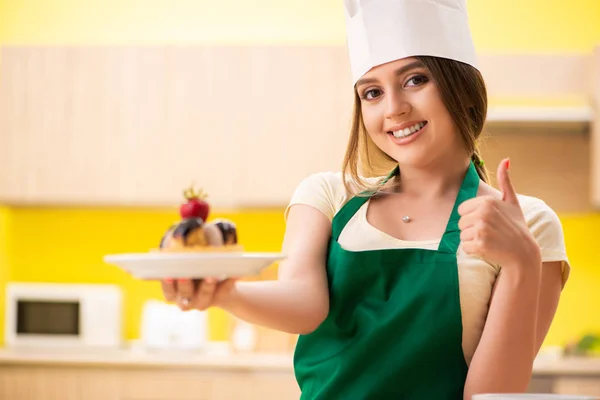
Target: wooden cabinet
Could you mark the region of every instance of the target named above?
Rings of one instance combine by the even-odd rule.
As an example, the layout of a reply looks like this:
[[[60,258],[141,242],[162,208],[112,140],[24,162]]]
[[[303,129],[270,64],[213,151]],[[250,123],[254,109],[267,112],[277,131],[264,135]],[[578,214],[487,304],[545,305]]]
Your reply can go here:
[[[570,376],[570,374],[557,374],[533,377],[528,389],[528,393],[548,393],[570,395],[577,395],[598,396],[600,399],[600,370],[597,374],[588,376]]]
[[[584,377],[558,377],[553,384],[553,392],[560,394],[584,395],[595,396],[600,396],[600,377],[596,376]]]
[[[295,48],[291,47],[249,48],[177,47],[9,47],[2,50],[0,69],[0,164],[4,173],[0,174],[0,200],[9,203],[151,205],[171,205],[181,202],[183,189],[194,182],[209,193],[212,205],[218,208],[251,205],[281,205],[287,202],[299,181],[314,171],[338,169],[344,151],[352,92],[344,47]],[[319,59],[318,63],[306,65],[305,59]]]
[[[286,206],[300,180],[317,171],[340,170],[350,128],[353,95],[346,46],[273,46],[213,47],[188,46],[14,47],[2,48],[0,72],[0,203],[27,204],[174,206],[182,200],[182,190],[193,183],[206,189],[215,208]],[[481,65],[490,94],[489,121],[493,140],[484,140],[483,151],[492,172],[496,161],[509,155],[515,161],[513,175],[520,191],[546,200],[560,212],[587,212],[592,204],[600,204],[600,132],[600,46],[593,55],[554,56],[532,55],[481,55]],[[532,97],[543,99],[583,99],[580,107],[552,108],[506,108],[498,99]],[[556,154],[563,142],[568,150],[564,155]],[[494,140],[510,145],[500,150]],[[530,125],[546,121],[539,129]],[[540,170],[532,174],[529,164]],[[570,76],[583,76],[574,83]],[[532,132],[542,132],[538,138]]]
[[[77,385],[79,399],[86,400],[121,400],[122,394],[121,384],[127,375],[124,375],[122,370],[116,369],[97,367],[99,368],[78,368],[75,374],[69,374],[70,379]],[[52,367],[41,367],[36,367],[43,371]]]
[[[105,368],[101,367],[63,368],[56,366],[32,366],[10,367],[2,366],[0,370],[0,399],[21,400],[229,400],[233,399],[256,400],[274,399],[283,400],[298,400],[300,393],[292,374],[288,373],[268,372],[211,371],[186,368],[155,368],[133,367],[119,368],[115,367]]]
[[[214,356],[198,354],[168,353],[141,353],[125,351],[112,352],[39,350],[0,350],[0,399],[21,400],[230,400],[234,399],[255,400],[297,400],[301,395],[294,376],[292,354],[254,353]],[[600,358],[567,358],[559,360],[539,362],[535,367],[528,393],[580,394],[600,397]]]
[[[211,400],[215,380],[194,371],[159,371],[135,370],[133,371],[122,371],[121,376],[127,379],[120,379],[120,385],[119,400]],[[229,382],[230,385],[234,382]]]
[[[298,400],[300,393],[292,370],[293,360],[291,354],[277,353],[210,354],[202,352],[148,352],[136,350],[119,349],[102,351],[89,349],[7,349],[0,349],[0,399],[13,400],[229,400],[233,399],[256,400],[274,399],[283,400]]]
[[[600,45],[595,48],[593,57],[592,70],[593,72],[591,86],[591,101],[595,108],[594,119],[591,128],[590,145],[591,143],[591,201],[596,209],[600,208]]]
[[[38,368],[16,367],[7,368],[3,366],[0,369],[0,399],[23,400],[81,400],[80,389],[78,379],[73,378],[77,376],[78,371],[72,368],[57,369],[51,368]]]

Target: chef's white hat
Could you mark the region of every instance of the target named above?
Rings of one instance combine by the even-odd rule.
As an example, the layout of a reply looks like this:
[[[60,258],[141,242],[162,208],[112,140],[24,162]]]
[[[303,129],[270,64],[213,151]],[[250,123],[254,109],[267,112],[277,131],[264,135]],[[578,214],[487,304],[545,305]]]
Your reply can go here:
[[[469,64],[477,68],[475,51],[468,20],[466,0],[344,0],[346,18],[347,42],[354,84],[373,67],[389,62],[411,56],[435,56],[454,60]]]

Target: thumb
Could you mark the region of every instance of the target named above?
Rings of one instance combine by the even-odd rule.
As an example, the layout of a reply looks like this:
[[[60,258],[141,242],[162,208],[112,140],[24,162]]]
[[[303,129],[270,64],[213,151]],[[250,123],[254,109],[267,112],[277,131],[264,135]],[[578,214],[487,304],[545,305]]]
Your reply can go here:
[[[508,158],[501,161],[498,168],[497,173],[497,179],[499,187],[502,193],[502,200],[513,204],[520,205],[514,188],[512,184],[510,179],[509,170],[510,161]]]

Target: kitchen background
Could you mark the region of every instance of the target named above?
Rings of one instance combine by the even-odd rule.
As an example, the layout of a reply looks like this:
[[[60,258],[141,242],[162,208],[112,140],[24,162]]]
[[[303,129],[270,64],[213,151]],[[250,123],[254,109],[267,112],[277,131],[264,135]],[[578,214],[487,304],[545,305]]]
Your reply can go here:
[[[272,0],[184,0],[174,1],[152,0],[0,0],[0,45],[5,49],[0,65],[20,49],[113,46],[137,48],[177,45],[306,48],[338,48],[344,51],[344,23],[341,0],[276,1]],[[159,283],[135,280],[117,268],[104,263],[102,257],[108,253],[143,252],[155,247],[167,227],[178,218],[180,195],[188,176],[165,188],[180,188],[154,202],[98,196],[98,202],[87,196],[82,201],[57,194],[36,196],[30,185],[20,193],[19,183],[5,178],[0,184],[0,246],[0,286],[13,282],[115,283],[123,289],[123,340],[139,339],[142,309],[145,301],[162,298]],[[545,346],[565,346],[587,335],[600,335],[600,274],[597,239],[600,235],[600,214],[593,205],[594,183],[600,179],[594,172],[594,153],[589,149],[593,124],[599,125],[593,97],[575,91],[552,94],[529,92],[492,94],[490,105],[498,110],[512,110],[515,115],[554,109],[573,110],[575,117],[556,123],[538,116],[531,122],[501,117],[487,128],[490,138],[483,150],[488,167],[494,172],[500,157],[512,156],[518,191],[542,197],[558,211],[564,230],[572,271]],[[470,19],[477,50],[487,57],[557,57],[589,60],[588,75],[561,75],[562,86],[596,88],[590,77],[600,77],[597,49],[600,45],[600,0],[468,0]],[[277,193],[273,201],[259,197],[248,203],[226,202],[217,185],[208,185],[209,199],[214,198],[212,218],[226,217],[238,224],[239,236],[247,251],[279,251],[284,230],[283,208],[301,174],[297,172],[285,193]],[[216,341],[229,340],[232,321],[224,312],[208,310],[209,338]],[[232,129],[224,122],[219,131],[196,130],[207,144]],[[0,166],[0,175],[28,176],[13,158],[9,165]],[[284,169],[276,145],[271,150],[273,163],[267,157],[259,163],[274,170]],[[295,97],[294,91],[286,92],[280,87],[263,88],[265,96]],[[526,85],[528,77],[510,71],[511,76],[502,77],[514,86]],[[0,343],[3,339],[5,297],[0,295]],[[53,175],[76,173],[63,158],[64,166]],[[67,145],[66,138],[46,138],[40,141]],[[213,172],[206,169],[197,173],[196,182],[203,186],[202,176]],[[275,266],[263,273],[262,278],[274,278]],[[164,132],[164,145],[169,146],[170,132]],[[196,161],[189,158],[185,168],[193,169]],[[10,80],[0,75],[0,83],[9,86]],[[225,113],[235,120],[236,108]],[[283,123],[275,129],[285,136]],[[320,164],[302,171],[320,170]],[[206,154],[198,148],[199,160]],[[309,106],[298,115],[311,112]],[[14,139],[3,146],[15,146]],[[42,75],[37,82],[45,84]]]

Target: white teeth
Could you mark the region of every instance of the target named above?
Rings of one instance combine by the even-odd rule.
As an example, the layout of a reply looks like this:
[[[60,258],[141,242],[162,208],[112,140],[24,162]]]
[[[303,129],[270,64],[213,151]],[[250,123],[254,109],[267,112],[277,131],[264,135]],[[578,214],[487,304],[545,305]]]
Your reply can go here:
[[[395,138],[399,138],[406,137],[422,129],[425,124],[426,123],[422,122],[406,128],[397,131],[393,131],[392,133]]]

